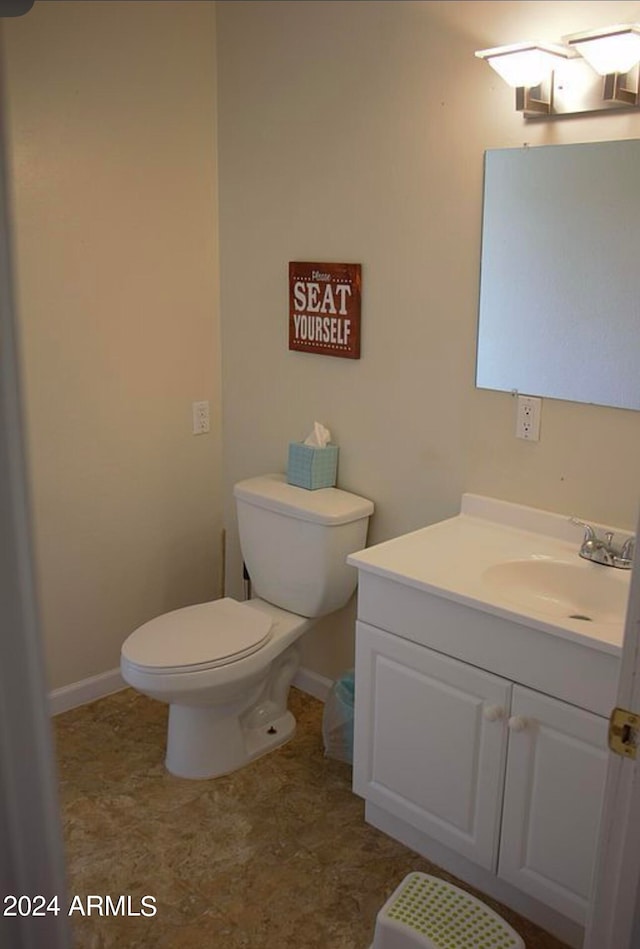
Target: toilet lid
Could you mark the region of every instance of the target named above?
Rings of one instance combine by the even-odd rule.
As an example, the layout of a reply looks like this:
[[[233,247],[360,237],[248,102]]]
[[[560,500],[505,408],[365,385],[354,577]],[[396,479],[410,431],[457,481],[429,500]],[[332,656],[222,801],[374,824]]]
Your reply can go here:
[[[191,671],[231,663],[258,650],[271,636],[272,619],[267,615],[230,598],[218,600],[179,609],[157,617],[141,626],[130,635],[122,647],[122,654],[127,661],[150,672]]]

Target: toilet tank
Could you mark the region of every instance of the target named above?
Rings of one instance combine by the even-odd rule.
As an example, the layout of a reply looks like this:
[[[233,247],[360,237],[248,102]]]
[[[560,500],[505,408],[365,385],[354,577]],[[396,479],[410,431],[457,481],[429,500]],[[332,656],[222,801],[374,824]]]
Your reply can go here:
[[[251,581],[253,594],[281,608],[305,617],[319,617],[337,610],[346,604],[357,586],[357,570],[346,563],[346,556],[365,547],[369,519],[375,507],[369,500],[336,488],[309,490],[288,484],[284,475],[270,474],[241,481],[234,486],[241,550]]]

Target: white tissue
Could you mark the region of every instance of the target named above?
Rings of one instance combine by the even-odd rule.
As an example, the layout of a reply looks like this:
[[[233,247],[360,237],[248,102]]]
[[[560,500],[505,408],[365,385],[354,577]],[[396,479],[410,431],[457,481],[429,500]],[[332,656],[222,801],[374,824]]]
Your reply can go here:
[[[316,421],[314,424],[314,428],[304,441],[306,446],[325,448],[330,441],[332,433],[322,424]]]

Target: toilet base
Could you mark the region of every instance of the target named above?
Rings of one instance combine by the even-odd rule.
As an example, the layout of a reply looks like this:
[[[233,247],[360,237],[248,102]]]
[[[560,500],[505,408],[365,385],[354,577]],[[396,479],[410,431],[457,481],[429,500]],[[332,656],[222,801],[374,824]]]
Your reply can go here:
[[[288,741],[295,734],[296,722],[294,717],[289,710],[267,722],[251,727],[243,725],[241,717],[232,716],[221,719],[217,709],[205,707],[183,706],[172,703],[169,710],[167,749],[165,763],[168,771],[177,777],[198,780],[209,779],[231,773]]]
[[[247,730],[245,737],[249,760],[253,760],[285,743],[294,736],[296,728],[296,721],[292,713],[288,710],[282,715],[276,719],[268,726],[262,726]]]

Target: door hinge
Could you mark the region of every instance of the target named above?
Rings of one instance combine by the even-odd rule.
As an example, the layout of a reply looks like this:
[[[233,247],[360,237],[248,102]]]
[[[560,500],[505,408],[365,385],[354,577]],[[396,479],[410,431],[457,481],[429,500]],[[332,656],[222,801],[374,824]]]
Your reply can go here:
[[[618,707],[612,711],[609,721],[608,742],[609,749],[613,752],[627,758],[636,759],[638,744],[640,740],[640,715]]]

